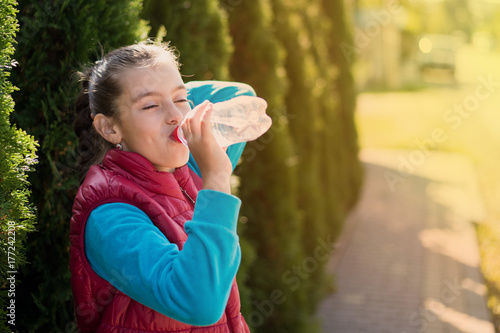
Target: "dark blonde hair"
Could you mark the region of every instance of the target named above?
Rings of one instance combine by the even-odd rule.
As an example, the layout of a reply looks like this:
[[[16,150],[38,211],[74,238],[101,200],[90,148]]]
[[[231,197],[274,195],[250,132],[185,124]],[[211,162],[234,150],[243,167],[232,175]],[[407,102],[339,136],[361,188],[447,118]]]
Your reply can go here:
[[[79,153],[78,166],[82,171],[86,171],[91,165],[101,163],[105,153],[114,146],[103,138],[94,128],[92,115],[101,114],[119,121],[119,112],[117,106],[117,100],[122,93],[123,89],[120,78],[124,71],[133,68],[152,68],[161,56],[168,56],[179,69],[178,58],[175,49],[167,45],[157,45],[149,43],[141,43],[119,48],[109,53],[94,65],[79,73],[81,85],[81,90],[76,102],[76,118],[74,124],[74,130],[79,139],[78,149]]]

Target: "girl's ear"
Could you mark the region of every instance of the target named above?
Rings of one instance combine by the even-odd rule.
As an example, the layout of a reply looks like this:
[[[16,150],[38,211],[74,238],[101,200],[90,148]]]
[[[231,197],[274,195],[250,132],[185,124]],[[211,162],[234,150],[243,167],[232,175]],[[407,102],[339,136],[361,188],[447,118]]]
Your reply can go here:
[[[107,141],[114,144],[119,143],[122,141],[121,133],[116,123],[112,118],[104,116],[101,112],[94,117],[93,121],[93,125],[98,133]]]

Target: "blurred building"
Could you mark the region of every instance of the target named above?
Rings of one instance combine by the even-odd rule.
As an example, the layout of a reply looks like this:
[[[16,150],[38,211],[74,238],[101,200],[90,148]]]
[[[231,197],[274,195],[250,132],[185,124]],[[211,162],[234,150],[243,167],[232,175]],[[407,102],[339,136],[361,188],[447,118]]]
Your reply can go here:
[[[387,5],[367,9],[351,8],[353,20],[353,45],[345,45],[341,46],[345,56],[355,60],[354,70],[359,88],[382,89],[394,89],[401,86],[404,74],[407,70],[404,63],[405,36],[403,29],[406,19],[405,8],[393,1],[386,1]]]
[[[347,57],[355,59],[352,63],[359,89],[381,90],[406,88],[418,86],[430,76],[438,82],[447,83],[453,83],[455,71],[455,57],[457,41],[465,41],[471,33],[471,13],[467,0],[407,0],[405,7],[398,0],[376,0],[370,1],[346,0],[349,8],[352,20],[352,45],[346,45],[340,46]],[[484,37],[480,40],[484,45]]]

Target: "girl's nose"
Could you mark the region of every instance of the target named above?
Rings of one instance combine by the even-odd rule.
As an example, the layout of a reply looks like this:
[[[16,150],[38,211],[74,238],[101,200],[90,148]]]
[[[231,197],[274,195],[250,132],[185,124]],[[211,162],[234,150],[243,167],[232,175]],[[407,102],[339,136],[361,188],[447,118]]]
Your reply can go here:
[[[180,109],[176,107],[176,105],[172,103],[172,104],[169,109],[169,110],[166,115],[166,122],[173,125],[178,124],[181,122],[184,117],[184,113]]]

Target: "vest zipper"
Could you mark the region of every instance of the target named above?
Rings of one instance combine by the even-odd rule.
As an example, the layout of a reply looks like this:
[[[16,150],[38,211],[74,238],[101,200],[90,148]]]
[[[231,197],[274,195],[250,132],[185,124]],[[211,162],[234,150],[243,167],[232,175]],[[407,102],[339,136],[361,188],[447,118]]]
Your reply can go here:
[[[187,192],[188,191],[184,190],[181,186],[180,189],[182,193],[183,193],[186,198],[190,201],[193,206],[195,205],[195,201],[192,198]]]

